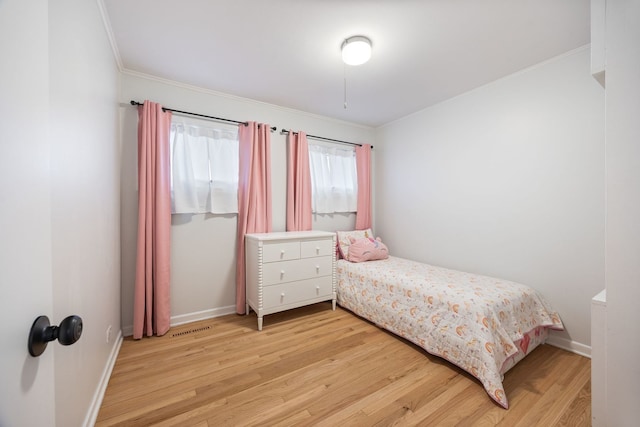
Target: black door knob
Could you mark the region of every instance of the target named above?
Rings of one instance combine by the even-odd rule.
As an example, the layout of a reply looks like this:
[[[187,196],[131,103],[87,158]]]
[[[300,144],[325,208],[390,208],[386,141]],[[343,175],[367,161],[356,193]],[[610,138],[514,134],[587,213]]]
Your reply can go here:
[[[49,320],[47,316],[39,316],[34,322],[29,333],[28,344],[28,349],[31,356],[36,357],[42,354],[46,348],[49,342],[57,339],[63,345],[70,345],[76,342],[81,336],[83,327],[82,320],[79,316],[73,315],[65,318],[60,324],[60,326],[50,326]]]

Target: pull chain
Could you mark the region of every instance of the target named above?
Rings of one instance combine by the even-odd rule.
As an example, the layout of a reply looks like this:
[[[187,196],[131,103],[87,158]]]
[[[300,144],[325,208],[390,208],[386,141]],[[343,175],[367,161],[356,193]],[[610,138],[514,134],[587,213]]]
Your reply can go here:
[[[347,86],[346,69],[347,65],[345,64],[343,65],[344,79],[344,108],[346,111],[347,107]]]

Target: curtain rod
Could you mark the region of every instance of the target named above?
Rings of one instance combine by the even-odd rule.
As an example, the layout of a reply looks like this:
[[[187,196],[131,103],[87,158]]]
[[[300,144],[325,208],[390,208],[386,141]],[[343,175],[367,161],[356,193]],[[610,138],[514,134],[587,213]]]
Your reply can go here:
[[[162,111],[169,111],[177,113],[189,115],[206,118],[225,122],[234,123],[239,125],[243,125],[247,126],[249,122],[244,122],[228,119],[222,118],[201,114],[184,111],[173,109],[166,107],[162,107]],[[130,104],[134,106],[139,106],[144,104],[139,102],[132,100],[131,99]],[[278,129],[275,127],[271,127],[271,132],[274,132]]]
[[[310,138],[321,140],[351,145],[358,146],[362,146],[363,144],[345,141],[319,136],[311,135],[307,134],[307,137]],[[283,129],[279,132],[283,135],[288,133],[289,135],[290,131]],[[298,132],[293,132],[293,134],[298,134]],[[373,149],[373,145],[372,144],[371,149]]]

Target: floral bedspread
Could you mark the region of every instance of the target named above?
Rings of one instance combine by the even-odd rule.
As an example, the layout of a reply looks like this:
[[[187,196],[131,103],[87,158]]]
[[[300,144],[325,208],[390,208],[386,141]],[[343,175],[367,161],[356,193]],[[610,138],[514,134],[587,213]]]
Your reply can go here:
[[[395,257],[384,260],[356,263],[340,260],[337,265],[337,300],[340,305],[392,332],[417,344],[430,353],[442,357],[467,371],[480,380],[488,394],[504,408],[509,408],[502,382],[504,372],[515,363],[513,359],[524,357],[540,332],[546,328],[562,330],[563,326],[560,317],[538,293],[530,287],[517,283],[433,266]]]

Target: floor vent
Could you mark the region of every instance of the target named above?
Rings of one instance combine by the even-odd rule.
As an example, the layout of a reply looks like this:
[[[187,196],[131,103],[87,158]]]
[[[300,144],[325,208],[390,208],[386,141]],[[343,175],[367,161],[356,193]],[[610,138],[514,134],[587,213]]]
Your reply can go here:
[[[198,332],[204,331],[210,329],[210,326],[205,326],[207,327],[204,327],[188,330],[172,334],[172,337],[182,336],[185,335]]]

